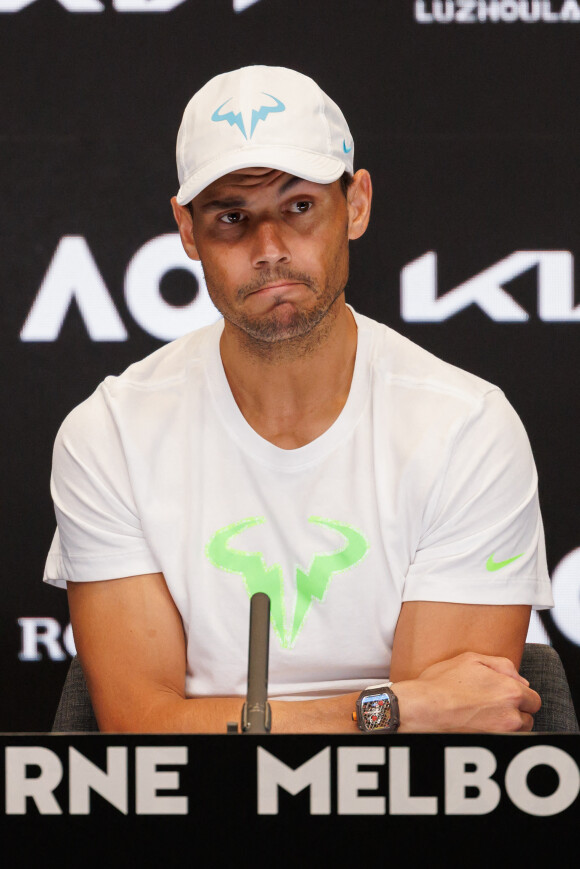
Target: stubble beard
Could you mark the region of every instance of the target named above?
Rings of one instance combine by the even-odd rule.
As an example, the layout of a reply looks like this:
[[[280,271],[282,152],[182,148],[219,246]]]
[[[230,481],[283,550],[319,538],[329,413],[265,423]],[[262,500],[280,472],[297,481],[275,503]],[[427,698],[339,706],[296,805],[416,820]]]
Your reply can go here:
[[[235,327],[238,339],[250,352],[271,358],[307,353],[322,342],[330,329],[334,320],[332,314],[336,309],[335,303],[344,292],[348,276],[348,262],[341,268],[337,264],[323,287],[310,275],[285,266],[264,272],[254,280],[238,287],[235,295],[239,304],[234,308],[224,302],[225,294],[221,285],[208,278],[207,283],[210,298],[227,322]],[[272,283],[282,280],[304,284],[314,297],[316,303],[305,309],[299,308],[284,299],[283,293],[273,299],[275,307],[266,314],[250,316],[243,310],[244,299]]]
[[[210,298],[227,322],[235,327],[238,339],[247,350],[262,357],[275,358],[307,353],[323,341],[334,320],[333,313],[337,299],[344,293],[348,272],[338,280],[337,274],[322,287],[308,274],[284,266],[260,275],[259,279],[240,286],[235,294],[240,304],[234,309],[225,303],[223,290],[213,282],[207,281]],[[265,314],[248,316],[243,309],[243,302],[247,297],[274,282],[283,280],[304,284],[316,300],[312,307],[300,308],[285,300],[283,293],[273,299],[274,308]]]

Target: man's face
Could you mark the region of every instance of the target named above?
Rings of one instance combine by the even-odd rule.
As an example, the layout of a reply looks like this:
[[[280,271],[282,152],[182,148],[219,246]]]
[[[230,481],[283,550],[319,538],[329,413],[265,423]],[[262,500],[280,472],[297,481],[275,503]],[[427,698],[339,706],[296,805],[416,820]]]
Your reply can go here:
[[[349,207],[339,181],[326,185],[306,181],[277,170],[255,168],[228,174],[211,184],[194,199],[192,220],[193,252],[186,245],[189,255],[201,259],[210,295],[215,305],[227,321],[259,341],[274,342],[307,334],[317,326],[343,292],[348,276]],[[178,220],[184,238],[182,221]]]

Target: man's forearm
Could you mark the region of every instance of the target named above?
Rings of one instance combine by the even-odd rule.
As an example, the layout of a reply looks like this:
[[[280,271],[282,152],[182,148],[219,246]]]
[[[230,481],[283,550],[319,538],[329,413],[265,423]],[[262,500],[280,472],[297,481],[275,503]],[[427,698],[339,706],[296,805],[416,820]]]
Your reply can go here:
[[[518,674],[509,659],[465,653],[429,667],[417,678],[398,682],[392,686],[399,700],[400,732],[512,732],[532,729],[534,713],[540,708],[540,698]],[[244,697],[184,698],[171,692],[159,690],[153,698],[149,692],[146,702],[140,701],[119,705],[108,715],[104,714],[98,722],[103,731],[131,732],[226,733],[229,721],[240,724]],[[357,733],[358,728],[352,717],[358,693],[354,692],[330,698],[292,701],[271,700],[272,733]]]
[[[358,693],[350,693],[339,696],[317,700],[295,701],[271,701],[272,733],[352,733],[359,732],[358,728],[352,717]]]
[[[228,722],[235,722],[240,726],[244,698],[229,697],[183,698],[166,694],[147,705],[146,711],[126,707],[117,711],[111,716],[99,721],[100,730],[107,732],[197,733],[226,733]],[[345,695],[317,700],[293,701],[270,700],[273,733],[332,733],[359,732],[351,717],[358,693],[350,693]]]

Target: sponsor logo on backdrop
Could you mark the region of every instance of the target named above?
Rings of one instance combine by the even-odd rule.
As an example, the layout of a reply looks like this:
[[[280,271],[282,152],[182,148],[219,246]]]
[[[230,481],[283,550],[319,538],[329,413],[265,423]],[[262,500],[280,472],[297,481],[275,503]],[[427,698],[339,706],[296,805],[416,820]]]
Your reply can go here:
[[[454,288],[440,295],[438,290],[437,267],[437,254],[432,251],[424,254],[403,268],[401,274],[401,318],[408,322],[441,322],[456,315],[472,305],[476,305],[491,319],[498,322],[522,323],[530,320],[530,312],[521,306],[505,287],[511,281],[535,269],[537,298],[536,314],[540,320],[553,323],[580,322],[580,306],[574,306],[574,260],[570,251],[517,251],[496,263]]]
[[[404,267],[401,272],[401,318],[407,322],[443,322],[475,304],[493,321],[520,323],[528,321],[534,312],[542,321],[555,323],[580,322],[580,306],[574,306],[574,260],[570,251],[517,251],[441,295],[438,287],[437,254],[431,250]],[[216,321],[220,316],[209,297],[200,263],[190,260],[183,250],[178,233],[168,233],[146,242],[129,261],[124,278],[124,297],[128,313],[142,329],[160,340],[170,341],[188,332]],[[19,336],[23,342],[52,342],[57,340],[71,306],[74,301],[92,341],[127,341],[128,332],[85,238],[81,236],[63,236],[58,245]],[[184,270],[192,275],[192,299],[187,305],[175,306],[164,299],[161,289],[163,278],[173,270]],[[527,310],[505,289],[510,281],[533,270],[536,277],[536,312]]]
[[[168,13],[188,0],[109,0],[108,4],[100,0],[56,0],[60,5],[70,13],[99,13],[105,11],[108,7],[118,12],[125,13]],[[16,13],[40,0],[0,0],[0,13]],[[239,13],[261,1],[259,0],[232,0],[232,7],[234,12]]]
[[[71,623],[63,627],[56,618],[48,617],[23,617],[18,619],[21,635],[21,644],[18,656],[19,660],[26,662],[38,662],[45,659],[56,661],[66,660],[68,656],[73,657],[76,653]]]
[[[192,330],[214,322],[221,316],[210,300],[200,263],[189,259],[183,249],[178,232],[156,237],[144,244],[134,255],[127,266],[124,281],[124,297],[127,308],[134,321],[153,337],[166,341],[172,340]],[[58,338],[71,304],[75,302],[92,341],[124,341],[128,339],[128,333],[87,243],[83,236],[65,236],[60,241],[20,334],[21,340],[27,342],[52,342]],[[161,293],[161,283],[166,274],[177,269],[185,270],[192,275],[192,299],[187,305],[175,306],[166,302]]]
[[[580,22],[580,3],[576,0],[414,0],[414,15],[417,22],[426,24],[437,23],[441,24],[458,23],[512,23],[516,22],[530,24],[539,22],[548,23],[561,23]]]

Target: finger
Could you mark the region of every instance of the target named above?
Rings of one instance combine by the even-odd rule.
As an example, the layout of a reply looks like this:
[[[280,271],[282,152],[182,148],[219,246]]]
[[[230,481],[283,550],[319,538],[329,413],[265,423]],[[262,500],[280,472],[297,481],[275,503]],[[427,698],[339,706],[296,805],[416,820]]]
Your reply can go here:
[[[531,732],[533,728],[534,720],[533,716],[526,713],[522,713],[522,725],[520,728],[519,732]]]
[[[497,672],[515,679],[527,686],[529,685],[528,680],[521,676],[512,661],[508,658],[497,656],[491,656],[481,655],[479,659],[481,663]]]
[[[521,701],[518,705],[520,710],[524,713],[529,713],[534,714],[538,712],[542,704],[541,698],[539,694],[531,688],[523,689]]]

